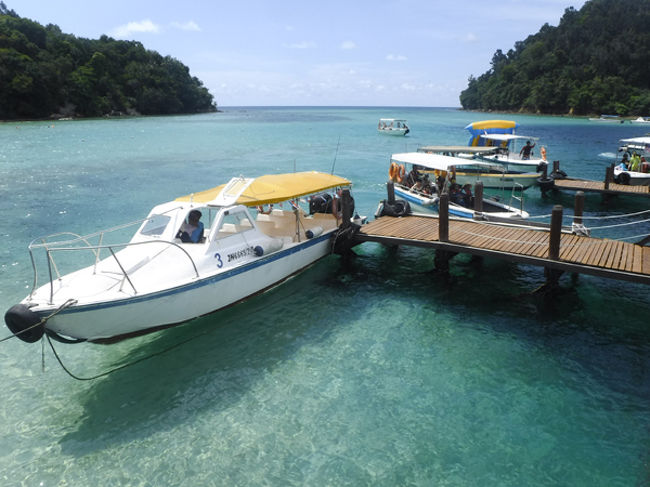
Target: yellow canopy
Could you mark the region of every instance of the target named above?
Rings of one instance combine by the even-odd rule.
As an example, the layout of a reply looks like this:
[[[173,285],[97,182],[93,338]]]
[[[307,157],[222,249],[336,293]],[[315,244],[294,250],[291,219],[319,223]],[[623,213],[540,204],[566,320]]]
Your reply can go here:
[[[236,204],[252,206],[278,203],[340,186],[348,186],[352,183],[346,179],[338,176],[312,171],[310,172],[302,172],[259,176],[249,185],[236,200]],[[224,184],[211,189],[177,198],[176,201],[193,202],[207,204],[214,201],[226,185]]]

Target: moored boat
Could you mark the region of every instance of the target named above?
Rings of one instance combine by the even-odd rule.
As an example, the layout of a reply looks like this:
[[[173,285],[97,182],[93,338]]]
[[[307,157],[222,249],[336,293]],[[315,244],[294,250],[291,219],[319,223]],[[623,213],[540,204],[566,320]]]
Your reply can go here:
[[[182,197],[154,207],[144,220],[83,236],[66,233],[36,239],[28,246],[35,272],[33,289],[24,300],[7,311],[5,321],[10,330],[24,341],[35,342],[46,333],[49,337],[67,342],[111,342],[147,333],[213,312],[270,288],[329,254],[332,246],[331,238],[339,225],[339,201],[332,191],[349,187],[351,183],[343,178],[318,171],[263,176],[252,179],[238,177],[216,188]],[[130,227],[138,228],[129,240],[110,244],[110,236],[121,234]],[[38,280],[44,270],[49,282],[39,286]],[[351,199],[348,191],[342,190],[341,197]],[[70,273],[64,273],[63,267],[73,267]]]
[[[601,117],[591,117],[590,116],[589,121],[603,122],[610,123],[624,123],[625,120],[620,117],[621,116],[615,115],[611,115],[603,114],[599,116]]]
[[[619,142],[620,146],[618,152],[623,154],[620,163],[614,167],[614,181],[620,184],[627,184],[637,186],[646,185],[650,185],[650,144],[650,136],[637,137],[622,139]]]
[[[511,219],[515,220],[528,218],[528,213],[523,210],[523,197],[513,195],[512,200],[521,203],[519,208],[503,203],[494,198],[482,197],[480,211],[476,210],[476,204],[475,197],[472,193],[472,184],[458,182],[458,175],[465,165],[472,164],[460,158],[422,152],[395,154],[391,155],[389,175],[394,184],[395,195],[424,209],[437,210],[440,194],[446,191],[449,195],[449,213],[455,216],[466,218],[485,219]],[[479,166],[487,163],[475,162]]]
[[[463,185],[468,183],[473,185],[480,180],[486,189],[499,190],[524,190],[537,184],[540,173],[536,172],[525,172],[510,169],[508,165],[490,160],[498,153],[499,148],[495,147],[475,146],[422,146],[417,149],[418,152],[443,155],[463,159],[463,161],[459,161],[456,170],[456,179],[459,184]]]

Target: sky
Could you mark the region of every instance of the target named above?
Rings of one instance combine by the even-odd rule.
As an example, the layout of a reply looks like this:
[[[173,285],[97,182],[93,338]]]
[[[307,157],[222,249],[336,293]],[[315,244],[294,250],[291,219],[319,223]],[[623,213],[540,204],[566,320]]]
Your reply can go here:
[[[315,2],[311,0],[185,0],[179,3],[162,0],[4,0],[6,6],[21,16],[44,24],[57,24],[64,33],[95,40],[104,34],[116,39],[139,41],[148,49],[173,57],[189,67],[191,75],[200,79],[213,96],[218,106],[391,106],[458,107],[460,92],[466,88],[469,76],[478,76],[489,70],[491,59],[498,48],[505,53],[546,24],[557,26],[566,8],[581,9],[586,0],[501,0],[497,2],[474,0],[330,0]]]

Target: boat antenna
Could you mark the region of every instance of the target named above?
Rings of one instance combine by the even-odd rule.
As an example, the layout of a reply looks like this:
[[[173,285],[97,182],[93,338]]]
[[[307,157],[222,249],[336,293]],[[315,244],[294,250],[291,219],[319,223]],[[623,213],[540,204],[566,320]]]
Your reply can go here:
[[[340,135],[337,142],[337,146],[334,159],[332,166],[331,173],[329,174],[333,175],[335,165],[338,152],[340,141]]]

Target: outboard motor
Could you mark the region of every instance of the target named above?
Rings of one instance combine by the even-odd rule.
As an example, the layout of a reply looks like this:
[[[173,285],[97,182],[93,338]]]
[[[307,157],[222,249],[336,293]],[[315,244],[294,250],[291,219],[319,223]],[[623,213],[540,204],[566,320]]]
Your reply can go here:
[[[332,196],[328,193],[320,193],[312,196],[309,200],[309,214],[320,213],[332,213]]]

